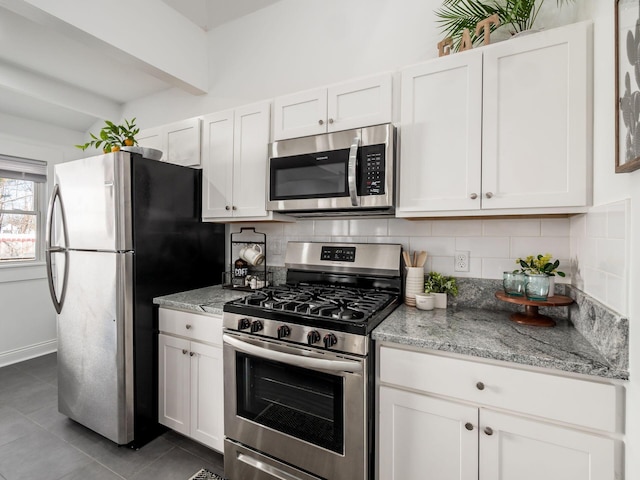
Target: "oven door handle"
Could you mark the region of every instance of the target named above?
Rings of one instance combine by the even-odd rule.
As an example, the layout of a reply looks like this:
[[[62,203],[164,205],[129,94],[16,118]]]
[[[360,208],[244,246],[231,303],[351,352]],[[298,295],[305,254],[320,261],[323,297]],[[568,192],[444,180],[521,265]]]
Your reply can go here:
[[[305,368],[336,372],[350,372],[357,373],[362,372],[363,368],[361,363],[356,361],[342,360],[332,360],[315,358],[302,356],[271,350],[241,341],[229,335],[223,334],[223,341],[240,351],[262,358]]]

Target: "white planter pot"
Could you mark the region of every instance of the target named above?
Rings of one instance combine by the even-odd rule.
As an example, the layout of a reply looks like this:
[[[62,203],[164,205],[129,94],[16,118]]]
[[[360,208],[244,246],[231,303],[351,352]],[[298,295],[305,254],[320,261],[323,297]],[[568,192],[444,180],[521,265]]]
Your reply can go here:
[[[431,293],[435,296],[435,300],[434,304],[435,308],[447,309],[447,294],[445,293]]]
[[[549,276],[549,288],[548,297],[551,297],[555,295],[555,276]]]

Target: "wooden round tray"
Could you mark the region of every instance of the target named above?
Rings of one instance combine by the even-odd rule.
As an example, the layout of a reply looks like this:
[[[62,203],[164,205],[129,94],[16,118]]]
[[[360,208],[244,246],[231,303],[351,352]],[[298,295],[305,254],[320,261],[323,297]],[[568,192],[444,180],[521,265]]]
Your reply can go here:
[[[557,324],[552,318],[538,313],[539,307],[553,307],[570,305],[574,301],[570,297],[559,295],[548,297],[546,301],[536,301],[530,300],[525,297],[516,297],[507,295],[504,291],[497,291],[494,296],[500,300],[505,302],[517,304],[525,306],[525,312],[516,312],[510,315],[510,319],[515,322],[521,324],[535,326],[553,327]]]

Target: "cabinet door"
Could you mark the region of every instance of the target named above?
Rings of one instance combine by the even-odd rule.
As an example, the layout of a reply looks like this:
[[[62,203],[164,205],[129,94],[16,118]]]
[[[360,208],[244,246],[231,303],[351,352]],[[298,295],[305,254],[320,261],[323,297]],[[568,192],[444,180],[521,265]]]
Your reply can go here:
[[[381,386],[379,390],[379,480],[477,480],[478,472],[478,408],[395,389]]]
[[[475,51],[459,53],[405,69],[402,73],[402,119],[399,205],[398,210],[404,216],[420,216],[423,212],[446,210],[475,210],[480,209],[482,89],[482,53]]]
[[[480,453],[480,480],[615,480],[614,440],[606,437],[490,411],[481,410]],[[486,428],[491,428],[491,436],[484,432]]]
[[[156,128],[151,128],[140,131],[136,137],[139,146],[142,147],[153,148],[162,151],[163,153],[161,160],[166,160],[167,156],[165,141],[162,127],[154,127]]]
[[[234,127],[233,180],[233,217],[263,217],[267,215],[266,208],[266,191],[270,112],[270,104],[266,102],[236,109]]]
[[[191,342],[191,437],[223,453],[224,426],[223,390],[224,386],[223,377],[222,348],[207,345],[196,342]]]
[[[203,119],[203,195],[202,214],[203,218],[210,218],[214,217],[223,218],[232,216],[233,157],[234,153],[234,114],[232,110],[207,115]]]
[[[188,354],[190,350],[190,341],[161,334],[158,338],[159,346],[159,421],[158,422],[188,436],[190,428],[189,422],[190,374],[190,358]]]
[[[385,74],[328,87],[327,95],[327,128],[328,132],[350,129],[392,122],[392,74]]]
[[[174,123],[165,127],[166,145],[167,150],[164,158],[167,162],[179,165],[194,167],[201,165],[201,154],[200,150],[201,144],[201,122],[200,118],[193,118],[183,121]]]
[[[591,150],[589,146],[590,140],[591,59],[590,23],[580,23],[498,43],[484,52],[483,138],[482,209],[574,206],[587,205]]]
[[[274,102],[274,140],[280,140],[288,138],[293,138],[324,133],[326,132],[327,112],[327,90],[323,88],[315,90],[301,92],[276,98]]]

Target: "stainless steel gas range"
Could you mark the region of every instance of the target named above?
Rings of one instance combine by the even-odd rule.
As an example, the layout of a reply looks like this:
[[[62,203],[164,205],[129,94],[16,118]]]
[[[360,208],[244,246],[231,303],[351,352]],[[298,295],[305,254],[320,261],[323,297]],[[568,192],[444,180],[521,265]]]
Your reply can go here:
[[[373,351],[369,334],[401,301],[401,245],[289,242],[285,259],[287,270],[286,285],[270,287],[224,305],[225,449],[225,475],[231,480],[367,480],[373,477],[373,385]]]

